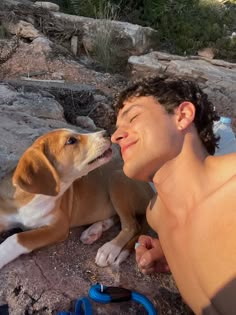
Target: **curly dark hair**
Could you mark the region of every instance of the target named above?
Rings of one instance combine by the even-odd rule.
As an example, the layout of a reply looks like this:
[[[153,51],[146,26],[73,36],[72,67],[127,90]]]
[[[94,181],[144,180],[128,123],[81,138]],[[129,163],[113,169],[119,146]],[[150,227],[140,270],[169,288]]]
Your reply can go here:
[[[214,155],[215,150],[218,145],[219,137],[215,136],[213,129],[213,122],[219,120],[219,117],[212,104],[208,99],[208,96],[202,91],[198,85],[194,82],[176,78],[150,77],[135,82],[126,88],[119,94],[115,103],[116,114],[124,106],[124,102],[132,97],[145,96],[153,96],[165,109],[168,114],[173,114],[175,109],[184,101],[188,101],[193,103],[196,109],[196,112],[194,122],[200,138],[203,144],[210,155]]]

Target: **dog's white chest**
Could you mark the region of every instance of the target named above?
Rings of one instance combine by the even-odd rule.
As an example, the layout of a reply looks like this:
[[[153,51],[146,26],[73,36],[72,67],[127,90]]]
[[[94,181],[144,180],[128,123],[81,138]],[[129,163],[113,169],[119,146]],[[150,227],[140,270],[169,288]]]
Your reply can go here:
[[[53,208],[54,210],[56,199],[51,197],[40,195],[36,195],[32,201],[28,204],[18,209],[18,213],[17,218],[19,223],[28,228],[36,228],[41,226],[50,224],[54,217],[52,213]]]

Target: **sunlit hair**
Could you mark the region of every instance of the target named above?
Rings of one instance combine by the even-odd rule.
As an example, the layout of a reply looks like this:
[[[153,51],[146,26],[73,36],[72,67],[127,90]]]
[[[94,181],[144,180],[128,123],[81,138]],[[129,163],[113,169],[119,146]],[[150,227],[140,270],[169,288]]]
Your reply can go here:
[[[194,104],[196,110],[194,122],[200,138],[202,142],[209,154],[213,155],[215,152],[219,138],[214,135],[213,130],[213,125],[214,121],[219,119],[219,118],[212,104],[208,99],[207,95],[203,92],[197,84],[191,81],[175,78],[175,79],[155,77],[149,77],[133,83],[121,92],[116,99],[115,107],[116,113],[123,107],[125,102],[132,97],[147,96],[153,96],[165,109],[168,114],[173,114],[175,109],[184,101],[188,101]]]

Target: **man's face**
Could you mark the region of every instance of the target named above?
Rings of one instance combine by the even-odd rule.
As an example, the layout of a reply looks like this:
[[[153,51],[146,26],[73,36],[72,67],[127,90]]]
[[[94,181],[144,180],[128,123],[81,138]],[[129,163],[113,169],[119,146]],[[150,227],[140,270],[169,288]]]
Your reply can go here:
[[[133,97],[129,99],[124,103],[124,107],[120,110],[117,119],[117,129],[112,136],[112,142],[116,143],[120,145],[122,157],[124,161],[124,172],[128,177],[146,181],[151,181],[155,173],[169,160],[176,156],[179,146],[178,133],[175,122],[175,115],[167,114],[164,108],[151,96],[144,96],[140,97]]]

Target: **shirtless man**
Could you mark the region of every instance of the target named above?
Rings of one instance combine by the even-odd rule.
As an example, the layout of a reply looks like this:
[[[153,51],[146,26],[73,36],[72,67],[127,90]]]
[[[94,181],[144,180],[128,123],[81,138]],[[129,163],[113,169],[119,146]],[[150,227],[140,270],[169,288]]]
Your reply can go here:
[[[141,236],[139,240],[140,245],[136,250],[136,259],[141,270],[145,273],[156,271],[171,271],[181,294],[186,302],[196,314],[223,315],[236,315],[236,154],[221,156],[213,156],[217,144],[217,140],[212,130],[213,122],[217,117],[212,105],[208,100],[206,95],[193,83],[184,80],[157,78],[149,78],[133,84],[121,93],[117,102],[118,115],[117,120],[117,128],[112,137],[113,142],[119,144],[124,162],[124,172],[128,177],[144,181],[152,181],[158,193],[158,197],[150,203],[147,213],[148,224],[158,233],[158,239],[153,239],[148,236]]]

